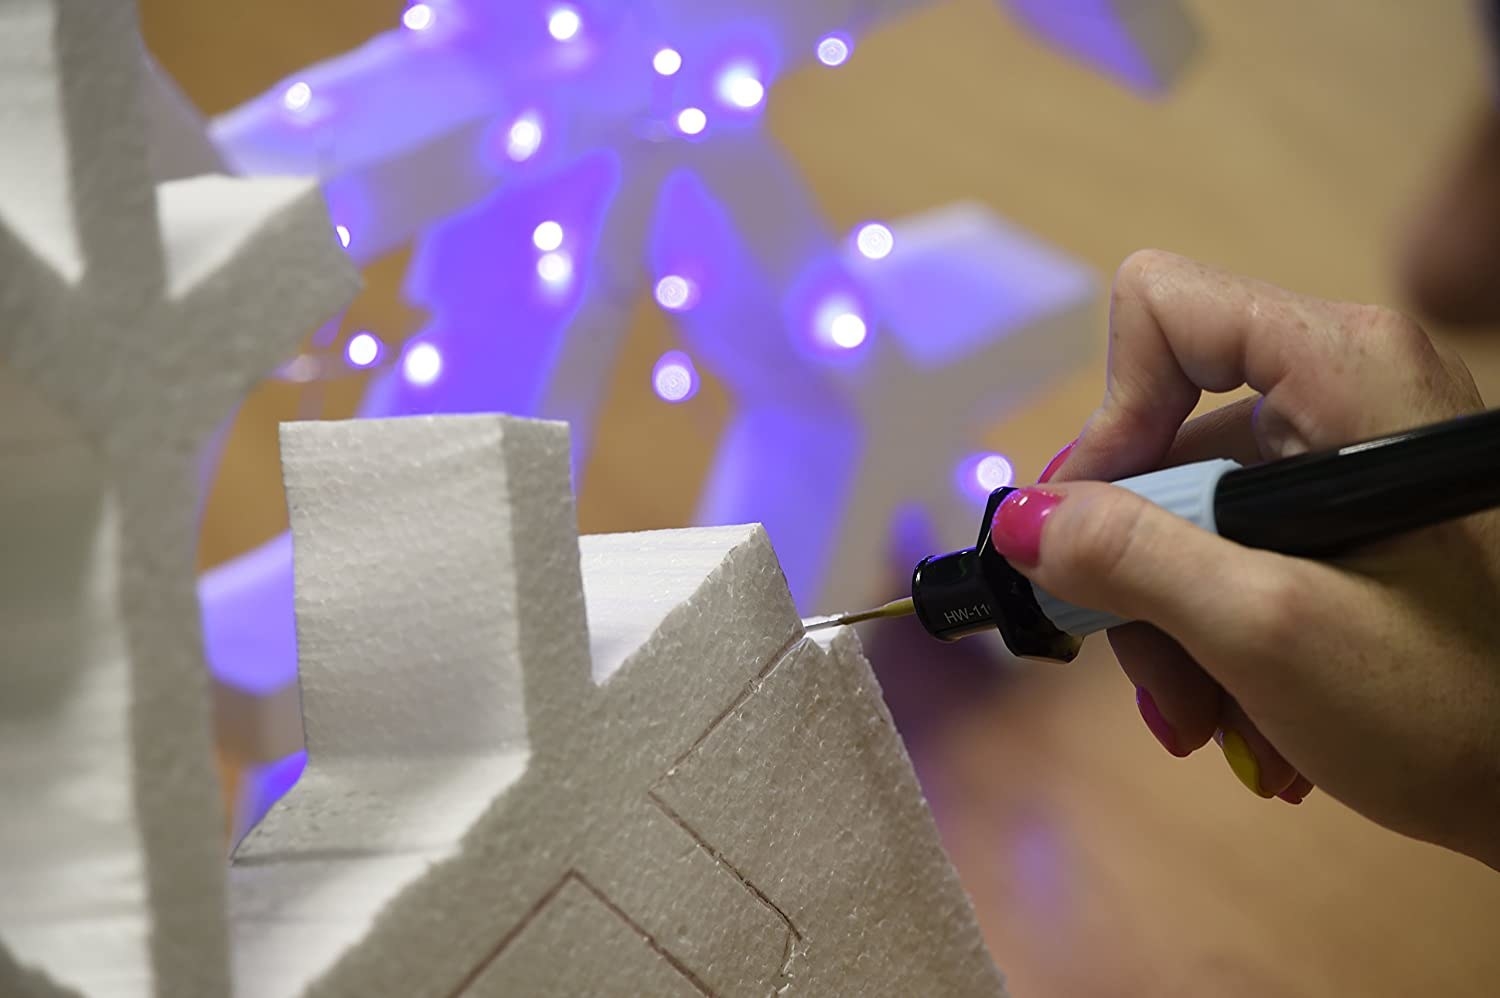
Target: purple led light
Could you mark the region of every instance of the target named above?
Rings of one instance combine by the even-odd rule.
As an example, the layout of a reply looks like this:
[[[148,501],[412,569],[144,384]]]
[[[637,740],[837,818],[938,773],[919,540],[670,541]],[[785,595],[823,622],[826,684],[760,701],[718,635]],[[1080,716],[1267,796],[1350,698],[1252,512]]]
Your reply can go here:
[[[671,311],[683,311],[689,309],[694,303],[696,289],[691,281],[679,275],[672,274],[661,278],[655,286],[655,298],[662,307]]]
[[[765,87],[752,65],[739,64],[729,67],[720,75],[716,84],[716,91],[722,102],[729,106],[743,110],[751,110],[759,106],[765,98]]]
[[[537,261],[537,272],[540,279],[548,286],[557,289],[566,288],[571,282],[573,271],[573,261],[568,253],[560,251],[544,253]]]
[[[984,499],[995,489],[1010,485],[1015,479],[1014,468],[1010,460],[1000,454],[992,452],[982,452],[969,456],[960,462],[955,472],[955,481],[960,493],[975,499]]]
[[[852,51],[852,45],[847,38],[841,35],[834,34],[826,36],[819,41],[816,48],[817,57],[822,64],[831,67],[841,66],[847,61]]]
[[[434,11],[427,3],[415,3],[406,9],[402,15],[402,23],[408,29],[415,32],[425,31],[433,24]]]
[[[436,347],[427,343],[418,343],[408,349],[403,362],[403,372],[407,381],[416,386],[427,386],[435,382],[442,373],[443,359]]]
[[[860,228],[856,236],[856,245],[861,255],[872,260],[879,260],[889,256],[894,247],[894,236],[888,227],[879,223],[869,223]]]
[[[861,346],[868,338],[868,327],[856,302],[847,297],[835,296],[824,301],[818,308],[814,316],[814,339],[826,347],[832,347],[839,351],[851,351]]]
[[[343,225],[335,225],[335,231],[341,246],[346,249],[350,246],[351,240],[351,234],[349,229]]]
[[[283,106],[289,111],[296,113],[304,111],[309,107],[312,99],[312,91],[310,85],[304,81],[297,81],[289,86],[284,93],[282,99]]]
[[[351,338],[346,347],[346,358],[351,366],[358,368],[366,368],[374,364],[379,358],[381,351],[381,344],[378,338],[366,331],[361,331]]]
[[[581,16],[573,7],[563,6],[553,8],[548,19],[548,31],[553,38],[560,42],[566,42],[575,38],[579,33],[582,26]]]
[[[707,124],[707,116],[702,109],[695,107],[688,107],[679,112],[676,119],[677,127],[684,135],[695,136],[703,132]]]
[[[655,365],[652,381],[654,391],[662,400],[675,404],[689,400],[695,395],[698,387],[698,378],[691,360],[687,355],[679,351],[669,351],[661,356]]]
[[[676,50],[669,47],[660,50],[653,56],[653,67],[656,73],[664,77],[669,77],[674,75],[681,69],[683,61],[680,53]]]
[[[533,244],[536,248],[545,252],[555,251],[562,246],[564,239],[564,231],[559,222],[548,220],[538,224],[533,232]]]
[[[507,154],[514,162],[523,162],[536,153],[543,139],[543,129],[539,117],[533,112],[527,112],[519,117],[511,126],[507,134]]]

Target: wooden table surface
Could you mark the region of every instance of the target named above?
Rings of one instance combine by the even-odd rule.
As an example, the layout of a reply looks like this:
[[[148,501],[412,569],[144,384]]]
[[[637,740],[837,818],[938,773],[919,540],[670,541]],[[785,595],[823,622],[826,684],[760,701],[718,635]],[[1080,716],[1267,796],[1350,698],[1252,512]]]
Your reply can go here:
[[[1402,213],[1483,95],[1483,57],[1467,3],[1397,0],[1198,0],[1188,5],[1203,27],[1204,52],[1172,95],[1145,102],[1031,42],[990,0],[949,0],[863,40],[846,68],[798,72],[772,89],[768,126],[804,170],[830,221],[838,227],[972,197],[1109,273],[1131,249],[1167,247],[1327,297],[1396,302],[1390,263]],[[1129,686],[1099,646],[1070,668],[1004,672],[908,642],[894,624],[868,636],[948,845],[1017,996],[1497,995],[1500,983],[1500,876],[1470,861],[1381,832],[1318,793],[1298,808],[1251,797],[1212,749],[1180,762],[1158,749],[1135,714]],[[651,363],[674,339],[667,319],[643,301],[616,373],[579,509],[586,531],[685,525],[730,399],[713,383],[686,407],[660,406],[646,388]],[[206,111],[224,110],[311,61],[349,48],[396,21],[401,5],[390,0],[262,0],[254,5],[142,0],[148,42]],[[269,384],[248,401],[235,427],[205,525],[201,561],[211,565],[284,527],[273,425],[299,414],[348,415],[362,386],[354,379],[320,393]],[[991,435],[1031,475],[1073,434],[1099,397],[1102,349]],[[370,266],[365,290],[345,323],[400,340],[422,322],[398,297],[406,250]],[[1500,335],[1473,335],[1458,341],[1491,402],[1500,399]]]

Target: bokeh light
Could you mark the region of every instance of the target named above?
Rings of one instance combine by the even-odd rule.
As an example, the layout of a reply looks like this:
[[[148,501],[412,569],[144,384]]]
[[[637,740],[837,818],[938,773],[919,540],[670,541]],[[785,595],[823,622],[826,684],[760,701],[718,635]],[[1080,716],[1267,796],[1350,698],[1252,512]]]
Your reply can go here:
[[[554,8],[548,18],[548,31],[555,40],[562,42],[570,41],[577,36],[582,26],[581,18],[577,11],[570,7],[564,6]]]
[[[867,325],[860,316],[852,312],[843,312],[833,316],[829,325],[829,339],[835,346],[845,349],[853,349],[863,344],[867,336]]]
[[[655,288],[655,298],[662,307],[671,311],[683,311],[692,306],[695,295],[695,288],[692,282],[684,277],[675,274],[665,276],[658,281]]]
[[[403,372],[407,381],[416,386],[427,386],[435,382],[441,374],[444,360],[436,347],[428,343],[416,343],[407,350],[403,363]]]
[[[816,50],[817,57],[825,66],[836,67],[844,64],[850,56],[852,49],[851,45],[845,37],[838,35],[827,35],[819,41]]]
[[[879,260],[889,256],[894,247],[894,235],[887,226],[879,223],[869,223],[860,228],[856,236],[856,245],[861,254],[870,260]]]
[[[565,287],[571,282],[573,271],[573,264],[571,256],[565,252],[555,251],[546,253],[539,258],[537,264],[537,273],[541,280],[548,285],[555,288]]]
[[[543,137],[543,132],[540,120],[534,113],[528,112],[520,117],[511,125],[507,137],[507,154],[513,161],[522,162],[530,158],[540,147]]]
[[[297,112],[303,111],[311,104],[312,92],[310,85],[304,81],[297,81],[289,86],[283,95],[282,102],[285,108],[290,111]]]
[[[381,351],[381,343],[375,336],[366,331],[361,331],[351,338],[346,348],[346,357],[351,366],[358,368],[365,368],[374,364],[379,358]]]
[[[679,112],[677,116],[677,127],[683,134],[691,136],[701,134],[707,126],[707,116],[702,109],[695,107],[688,107]]]
[[[564,231],[561,225],[556,221],[548,220],[538,224],[534,230],[532,238],[533,243],[537,249],[549,252],[560,248],[564,240]]]
[[[716,89],[721,100],[730,106],[745,110],[753,109],[761,104],[765,96],[765,87],[752,67],[740,65],[727,68],[720,76],[717,82]]]
[[[663,400],[674,404],[689,400],[696,394],[698,386],[698,377],[691,359],[685,354],[679,351],[669,351],[661,356],[655,365],[652,382],[655,393]]]
[[[993,452],[977,452],[961,460],[955,470],[955,483],[960,493],[976,501],[983,501],[993,490],[1011,485],[1015,479],[1014,467],[1011,461],[1003,455]]]
[[[660,76],[669,77],[675,75],[682,67],[682,56],[673,48],[663,48],[657,52],[653,58],[653,68]]]
[[[402,23],[409,30],[418,32],[424,31],[432,25],[434,17],[433,9],[427,3],[415,3],[406,9],[402,15]]]

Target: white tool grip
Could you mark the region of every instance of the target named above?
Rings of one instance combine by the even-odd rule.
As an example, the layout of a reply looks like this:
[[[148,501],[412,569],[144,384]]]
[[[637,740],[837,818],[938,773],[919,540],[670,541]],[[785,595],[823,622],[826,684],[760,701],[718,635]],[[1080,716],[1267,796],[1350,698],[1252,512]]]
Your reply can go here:
[[[1137,494],[1208,531],[1217,533],[1214,511],[1214,500],[1219,480],[1227,473],[1242,467],[1234,461],[1218,459],[1165,469],[1113,483]],[[1080,637],[1128,622],[1113,615],[1076,606],[1055,598],[1034,585],[1033,592],[1043,613],[1062,631]]]

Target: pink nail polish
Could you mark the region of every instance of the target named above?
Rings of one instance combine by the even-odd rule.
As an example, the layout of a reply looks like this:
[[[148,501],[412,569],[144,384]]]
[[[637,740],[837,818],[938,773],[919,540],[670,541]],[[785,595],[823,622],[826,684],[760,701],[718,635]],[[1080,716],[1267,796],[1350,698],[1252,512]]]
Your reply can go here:
[[[1038,484],[1043,484],[1051,480],[1065,462],[1078,441],[1076,439],[1062,448],[1046,465],[1038,479]]]
[[[1140,713],[1146,725],[1153,735],[1166,750],[1175,757],[1183,758],[1189,755],[1178,747],[1175,733],[1160,711],[1150,693],[1143,687],[1136,687],[1136,702]]]
[[[992,522],[991,542],[997,551],[1009,560],[1030,566],[1039,561],[1042,528],[1046,517],[1063,498],[1059,494],[1035,488],[1025,488],[1012,493],[998,506]]]

